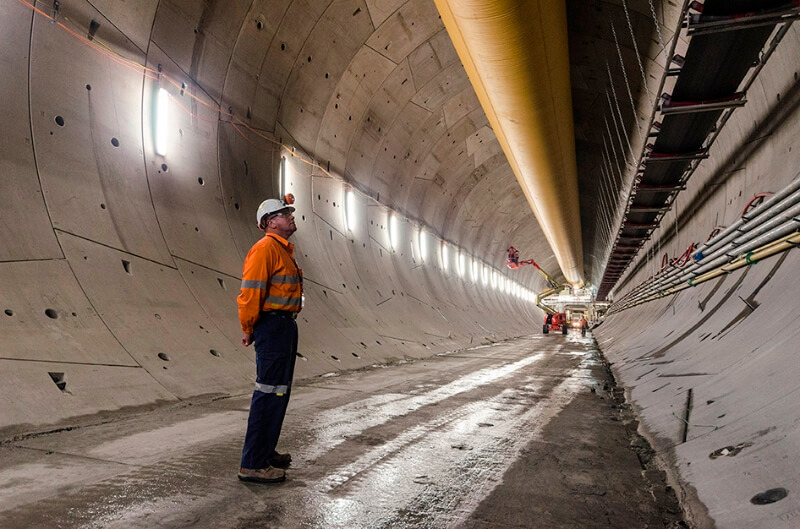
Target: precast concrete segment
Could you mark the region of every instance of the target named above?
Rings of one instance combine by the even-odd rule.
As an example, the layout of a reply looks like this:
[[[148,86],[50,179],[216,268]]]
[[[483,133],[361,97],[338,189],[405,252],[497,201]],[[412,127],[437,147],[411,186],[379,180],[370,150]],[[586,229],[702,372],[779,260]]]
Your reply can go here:
[[[488,118],[568,282],[575,285],[583,283],[583,256],[579,212],[573,124],[566,35],[565,4],[533,0],[525,2],[454,1],[438,0],[436,4]]]
[[[0,481],[7,484],[0,493],[0,525],[31,526],[55,523],[61,527],[176,527],[191,524],[197,527],[449,527],[462,526],[498,485],[510,466],[526,458],[525,451],[531,442],[554,442],[542,436],[546,425],[578,395],[592,395],[604,385],[591,338],[535,336],[506,344],[471,349],[445,356],[296,385],[281,447],[294,454],[289,481],[278,487],[244,486],[235,479],[247,413],[246,397],[179,405],[142,416],[110,418],[106,424],[17,440],[1,447]],[[336,438],[320,434],[333,425],[335,416],[350,427]],[[365,413],[367,402],[385,402],[375,408],[380,421]],[[629,468],[632,479],[641,479],[639,464]],[[51,476],[60,476],[57,487],[50,483]],[[604,475],[588,478],[603,483]],[[556,475],[551,478],[558,483],[565,477]]]
[[[142,164],[142,71],[97,52],[57,25],[37,14],[31,31],[30,88],[30,126],[36,159],[36,165],[52,227],[165,264],[172,263],[154,210],[147,175]],[[96,38],[115,43],[114,51],[128,61],[143,63],[146,57],[87,2],[72,2],[63,5],[62,16],[77,20],[94,20],[101,24]]]
[[[0,145],[2,152],[0,159],[0,174],[14,176],[0,179],[0,225],[16,229],[0,229],[0,261],[61,258],[62,255],[49,225],[49,219],[36,170],[34,153],[30,136],[29,78],[25,73],[28,69],[32,15],[25,6],[16,2],[4,2],[0,7],[0,67],[5,74],[0,80],[0,89],[6,104],[3,110],[3,125],[0,129]],[[50,125],[54,130],[59,125],[53,120]]]

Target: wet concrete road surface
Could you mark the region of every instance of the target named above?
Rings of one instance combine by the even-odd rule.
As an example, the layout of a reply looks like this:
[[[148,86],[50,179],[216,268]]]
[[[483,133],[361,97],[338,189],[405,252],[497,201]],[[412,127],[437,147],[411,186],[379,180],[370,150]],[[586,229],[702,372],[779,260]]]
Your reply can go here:
[[[533,336],[421,360],[306,381],[295,386],[279,449],[291,452],[294,459],[286,482],[278,485],[243,484],[236,479],[249,402],[249,395],[186,402],[143,413],[122,414],[69,430],[5,441],[0,447],[0,527],[171,528],[440,528],[645,528],[684,527],[673,495],[654,466],[626,405],[617,400],[605,366],[591,338],[572,335]]]

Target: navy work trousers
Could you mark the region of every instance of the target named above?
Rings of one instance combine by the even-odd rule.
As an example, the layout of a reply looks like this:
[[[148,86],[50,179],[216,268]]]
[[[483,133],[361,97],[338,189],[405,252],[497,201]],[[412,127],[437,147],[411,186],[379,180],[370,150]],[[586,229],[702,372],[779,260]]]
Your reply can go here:
[[[261,314],[254,328],[254,343],[256,355],[257,382],[265,386],[287,386],[286,391],[264,392],[257,389],[252,397],[241,463],[241,467],[249,469],[259,469],[268,467],[278,441],[289,400],[296,357],[298,336],[296,321],[291,318],[277,313],[266,312]]]

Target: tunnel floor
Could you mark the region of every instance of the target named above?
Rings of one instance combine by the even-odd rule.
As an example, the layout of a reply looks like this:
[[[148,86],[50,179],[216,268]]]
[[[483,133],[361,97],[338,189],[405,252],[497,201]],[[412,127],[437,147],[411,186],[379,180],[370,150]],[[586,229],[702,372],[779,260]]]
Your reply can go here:
[[[621,397],[591,336],[536,335],[418,360],[377,366],[356,372],[320,377],[296,384],[279,448],[294,457],[285,483],[274,485],[244,484],[236,478],[250,395],[198,399],[139,413],[121,413],[70,429],[6,440],[0,446],[0,527],[119,528],[149,527],[240,528],[440,528],[685,528],[675,496],[655,466],[648,446],[636,433],[637,421]]]

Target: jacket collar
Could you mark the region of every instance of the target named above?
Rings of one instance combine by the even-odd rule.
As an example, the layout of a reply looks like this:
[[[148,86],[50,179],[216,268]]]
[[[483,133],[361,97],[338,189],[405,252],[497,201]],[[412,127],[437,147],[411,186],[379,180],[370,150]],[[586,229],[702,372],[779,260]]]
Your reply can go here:
[[[291,249],[295,246],[286,239],[275,233],[268,233],[264,236],[269,237],[275,239],[276,241],[280,243],[285,247]]]

